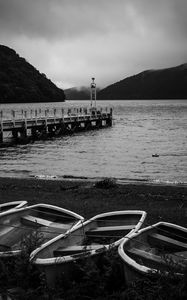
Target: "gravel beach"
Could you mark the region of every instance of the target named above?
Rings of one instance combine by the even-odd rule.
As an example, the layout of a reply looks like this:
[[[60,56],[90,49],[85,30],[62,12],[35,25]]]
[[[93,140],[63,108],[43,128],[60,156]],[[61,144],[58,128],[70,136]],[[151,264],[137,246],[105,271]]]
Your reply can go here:
[[[132,184],[115,184],[112,186],[104,186],[98,187],[96,182],[84,180],[45,180],[37,179],[7,178],[0,178],[0,203],[19,200],[24,200],[28,201],[28,204],[46,203],[62,207],[73,211],[82,215],[87,219],[99,213],[101,213],[116,210],[126,210],[133,209],[144,210],[148,213],[146,221],[148,225],[161,221],[171,222],[183,226],[187,227],[187,186],[181,186],[158,185]]]

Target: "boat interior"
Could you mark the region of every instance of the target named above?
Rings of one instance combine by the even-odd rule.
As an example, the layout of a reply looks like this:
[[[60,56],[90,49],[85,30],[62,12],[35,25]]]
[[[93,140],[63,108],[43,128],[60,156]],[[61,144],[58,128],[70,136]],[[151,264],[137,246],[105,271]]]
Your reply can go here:
[[[41,244],[53,238],[57,235],[64,233],[74,225],[75,219],[71,216],[65,214],[65,213],[42,207],[35,207],[33,208],[28,208],[24,209],[2,216],[0,220],[0,252],[7,251],[11,251],[19,249],[20,245],[24,238],[30,236],[34,232],[39,232],[41,239]]]
[[[152,268],[163,269],[169,268],[171,266],[177,268],[185,267],[187,264],[187,232],[182,232],[176,228],[172,228],[164,226],[159,226],[145,231],[134,239],[130,240],[125,246],[125,251],[128,256],[135,260],[138,264],[148,266],[146,267]]]
[[[103,218],[99,218],[93,221],[88,223],[83,227],[72,232],[70,236],[63,238],[61,245],[54,249],[53,254],[54,257],[64,256],[68,255],[72,255],[88,252],[94,250],[97,252],[111,245],[122,238],[132,230],[134,229],[136,225],[139,220],[139,218],[137,222],[137,216],[129,218],[129,216],[124,216],[121,215],[117,216],[110,216]]]

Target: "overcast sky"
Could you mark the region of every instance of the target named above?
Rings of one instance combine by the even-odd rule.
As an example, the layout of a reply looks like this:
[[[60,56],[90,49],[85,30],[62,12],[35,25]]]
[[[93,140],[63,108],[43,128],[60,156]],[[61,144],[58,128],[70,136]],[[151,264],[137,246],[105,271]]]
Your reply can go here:
[[[61,0],[0,0],[0,43],[15,49],[17,53],[37,68],[60,87],[65,88],[76,86],[90,85],[91,77],[96,77],[97,86],[103,87],[147,69],[171,67],[187,62],[187,0]]]

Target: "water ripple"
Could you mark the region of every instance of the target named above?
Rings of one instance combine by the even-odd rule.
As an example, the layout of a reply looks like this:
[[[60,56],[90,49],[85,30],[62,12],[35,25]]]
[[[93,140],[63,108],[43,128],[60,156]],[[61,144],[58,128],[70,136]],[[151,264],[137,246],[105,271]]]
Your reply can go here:
[[[186,146],[186,133],[187,123],[186,119],[187,111],[187,104],[183,101],[155,101],[117,101],[113,102],[107,101],[99,102],[99,106],[104,106],[112,104],[114,111],[114,115],[115,121],[113,127],[101,130],[85,132],[81,132],[70,136],[66,136],[46,141],[38,141],[32,144],[12,147],[5,149],[0,149],[0,176],[38,176],[41,178],[51,178],[56,179],[68,176],[78,178],[101,178],[108,177],[117,178],[117,180],[133,182],[138,181],[160,183],[182,183],[186,182],[187,167],[186,160],[187,152],[184,150]],[[71,102],[71,105],[80,106],[85,106],[87,102]],[[55,103],[55,106],[68,105],[68,104]],[[151,156],[156,153],[160,154],[158,158]]]

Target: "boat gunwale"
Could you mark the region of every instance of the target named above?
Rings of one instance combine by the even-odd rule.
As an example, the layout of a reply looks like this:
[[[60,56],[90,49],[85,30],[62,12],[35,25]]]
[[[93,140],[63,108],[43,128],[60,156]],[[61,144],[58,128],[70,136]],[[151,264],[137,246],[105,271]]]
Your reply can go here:
[[[141,226],[146,218],[147,214],[145,211],[135,210],[122,210],[120,211],[115,211],[103,213],[99,214],[80,224],[74,228],[71,229],[64,234],[62,234],[45,243],[38,248],[33,251],[30,255],[30,260],[33,264],[45,266],[70,262],[74,261],[82,257],[91,256],[95,255],[108,250],[111,248],[118,246],[122,241],[124,237],[121,238],[115,242],[111,244],[101,246],[101,248],[96,250],[92,250],[85,251],[85,253],[76,254],[72,255],[67,255],[58,257],[42,258],[35,258],[38,254],[41,251],[46,248],[53,243],[61,239],[62,238],[64,238],[73,232],[98,219],[103,217],[119,215],[131,215],[129,214],[136,215],[141,215],[140,219],[133,229],[131,229],[127,235],[124,236],[128,236],[131,233],[138,230]],[[86,246],[85,249],[86,250]]]
[[[29,206],[24,207],[19,209],[19,210],[14,209],[14,210],[2,212],[2,215],[1,213],[0,217],[6,216],[4,215],[19,213],[22,211],[23,211],[36,208],[41,207],[47,208],[62,212],[66,213],[82,221],[85,220],[83,219],[85,218],[80,215],[74,212],[64,208],[56,206],[50,204],[46,204],[42,203],[40,204],[36,204]]]
[[[8,211],[6,211],[1,214],[0,215],[0,222],[2,217],[3,219],[4,215],[5,217],[9,215],[20,214],[20,212],[24,212],[28,210],[31,210],[35,208],[39,208],[42,207],[52,209],[60,212],[65,213],[75,218],[75,224],[67,230],[67,232],[71,229],[76,228],[76,226],[80,225],[84,220],[84,218],[80,215],[72,211],[65,209],[61,207],[55,206],[54,205],[41,203],[42,204],[37,204],[25,207],[18,209],[12,209]],[[6,257],[9,256],[17,256],[20,252],[21,254],[21,250],[10,250],[6,251],[1,251],[0,254],[0,258]]]
[[[15,205],[15,207],[9,208],[7,210],[2,212],[0,210],[0,217],[3,213],[8,212],[10,212],[10,210],[14,210],[14,209],[16,210],[22,208],[26,208],[26,206],[28,203],[27,201],[23,200],[19,201],[16,201],[8,202],[0,204],[0,208],[6,207],[7,205],[7,208],[10,204],[10,206]]]
[[[127,254],[125,253],[124,246],[126,244],[131,240],[136,238],[136,237],[141,235],[143,233],[152,229],[156,228],[161,225],[168,226],[168,227],[177,229],[187,232],[187,230],[186,228],[176,224],[161,221],[157,223],[141,229],[137,232],[135,232],[131,233],[128,237],[125,237],[123,241],[120,244],[118,248],[118,253],[124,264],[128,265],[131,269],[134,269],[134,271],[143,274],[147,274],[154,273],[158,272],[158,269],[147,267],[136,262],[136,260],[132,258]],[[175,274],[182,275],[178,273],[177,273]]]

